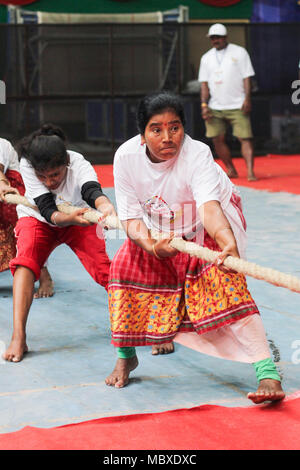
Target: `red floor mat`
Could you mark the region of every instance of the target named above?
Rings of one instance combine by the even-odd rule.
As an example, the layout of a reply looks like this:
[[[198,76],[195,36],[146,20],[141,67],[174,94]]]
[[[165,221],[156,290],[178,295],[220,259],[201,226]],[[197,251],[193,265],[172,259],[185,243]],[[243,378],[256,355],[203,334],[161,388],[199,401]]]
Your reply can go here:
[[[273,192],[283,191],[296,194],[300,194],[300,155],[268,155],[263,157],[256,157],[254,166],[256,175],[258,180],[254,182],[249,182],[246,177],[247,173],[245,163],[242,158],[234,159],[234,163],[239,173],[239,178],[231,180],[238,186],[245,186],[260,190],[267,190]],[[218,160],[216,161],[224,168],[223,164]]]
[[[101,450],[105,449],[116,450],[245,450],[300,450],[300,398],[286,399],[280,403],[265,405],[255,405],[243,408],[239,407],[232,408],[228,407],[205,405],[189,409],[184,409],[154,414],[141,414],[100,419],[86,422],[48,429],[28,427],[16,432],[0,435],[0,450]]]
[[[113,165],[94,165],[94,168],[98,176],[98,178],[103,188],[108,187],[114,187],[113,170]]]
[[[300,194],[300,155],[270,155],[255,158],[255,171],[258,178],[257,182],[247,182],[246,173],[245,161],[241,158],[235,158],[234,163],[239,173],[239,178],[231,180],[238,186],[246,186],[255,189],[272,191],[273,192],[284,191],[296,194]],[[113,187],[113,182],[112,165],[96,165],[95,169],[98,174],[101,183],[103,187]],[[223,166],[219,159],[217,162]]]

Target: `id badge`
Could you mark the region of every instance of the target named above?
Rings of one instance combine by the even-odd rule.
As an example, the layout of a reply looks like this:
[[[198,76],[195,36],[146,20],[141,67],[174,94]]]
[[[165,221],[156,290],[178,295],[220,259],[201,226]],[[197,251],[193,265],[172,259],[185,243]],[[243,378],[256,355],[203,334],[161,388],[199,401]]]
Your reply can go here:
[[[216,70],[215,73],[215,79],[214,81],[215,85],[222,85],[223,83],[223,77],[222,79],[223,71],[221,70]]]

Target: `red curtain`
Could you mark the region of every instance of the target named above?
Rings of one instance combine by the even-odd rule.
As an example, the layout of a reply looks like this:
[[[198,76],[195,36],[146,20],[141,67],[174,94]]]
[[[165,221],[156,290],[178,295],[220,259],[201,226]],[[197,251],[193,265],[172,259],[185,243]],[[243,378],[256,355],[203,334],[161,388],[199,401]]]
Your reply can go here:
[[[198,0],[205,4],[216,7],[223,7],[230,6],[236,4],[240,2],[240,0]]]
[[[0,0],[0,4],[9,5],[7,4],[16,5],[24,5],[36,2],[38,0]]]

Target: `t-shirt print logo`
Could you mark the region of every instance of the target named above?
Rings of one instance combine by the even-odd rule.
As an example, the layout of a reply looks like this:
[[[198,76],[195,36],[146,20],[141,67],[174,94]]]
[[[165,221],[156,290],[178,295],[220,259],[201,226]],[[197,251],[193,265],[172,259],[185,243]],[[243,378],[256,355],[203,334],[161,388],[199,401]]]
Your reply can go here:
[[[195,202],[193,201],[188,201],[180,203],[174,203],[170,206],[161,196],[153,196],[141,205],[153,229],[167,233],[171,232],[175,233],[179,236],[186,235],[190,238],[194,237],[196,232],[201,228],[201,224]]]
[[[149,217],[158,216],[166,218],[170,221],[173,221],[175,217],[174,211],[172,211],[166,202],[159,196],[153,196],[145,202],[143,203],[143,207]]]

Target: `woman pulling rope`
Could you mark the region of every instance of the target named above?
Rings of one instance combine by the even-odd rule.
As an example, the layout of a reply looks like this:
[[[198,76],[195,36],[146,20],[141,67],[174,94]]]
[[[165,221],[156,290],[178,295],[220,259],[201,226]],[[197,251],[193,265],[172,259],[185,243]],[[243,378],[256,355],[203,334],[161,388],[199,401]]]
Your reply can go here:
[[[210,176],[214,176],[218,186],[230,191],[230,199],[224,198],[224,191],[213,199],[205,202],[199,215],[188,202],[188,198],[184,198],[185,212],[177,201],[174,205],[174,193],[169,195],[171,208],[161,195],[147,198],[144,205],[147,226],[163,229],[167,223],[172,232],[180,227],[186,239],[194,236],[199,243],[204,237],[204,245],[212,247],[216,251],[176,238],[159,240],[166,235],[149,229],[141,221],[141,212],[136,220],[129,218],[124,225],[134,242],[127,241],[118,253],[113,265],[118,281],[110,279],[111,310],[114,344],[120,339],[127,339],[123,331],[114,330],[114,326],[123,321],[126,330],[132,317],[136,326],[130,330],[128,343],[134,346],[174,340],[189,347],[211,354],[231,359],[254,363],[259,385],[257,392],[248,395],[256,404],[266,400],[279,400],[284,397],[279,376],[271,359],[258,311],[248,291],[244,277],[232,272],[230,268],[300,292],[300,284],[297,278],[249,263],[238,259],[238,249],[244,254],[245,241],[244,220],[236,190],[214,162],[207,147],[192,140],[183,134],[184,115],[178,98],[164,93],[145,100],[145,110],[141,102],[142,115],[141,135],[127,143],[127,149],[122,146],[117,154],[120,160],[130,155],[129,169],[134,162],[140,167],[159,171],[156,176],[163,176],[163,185],[176,181],[180,183],[180,175],[185,181],[187,174],[177,170],[183,155],[185,170],[190,171],[189,190],[195,192],[198,202],[199,194],[193,185],[193,172],[199,165],[206,178],[205,169],[209,169]],[[121,387],[128,383],[130,371],[138,365],[135,350],[132,346],[118,349],[119,358],[114,371],[106,380],[106,384]],[[82,218],[94,223],[98,223],[99,215],[95,210],[82,213]],[[221,222],[226,226],[218,231],[230,233],[213,239],[208,232],[214,233],[214,224]],[[6,196],[8,202],[30,205],[26,199],[10,194]],[[140,200],[129,198],[130,192],[125,192],[130,204],[125,210],[138,210]],[[121,224],[114,215],[106,217],[106,223],[116,229]],[[69,214],[79,209],[61,204],[57,209]],[[119,188],[119,201],[124,211],[123,188],[130,188],[129,184]],[[126,250],[130,255],[130,269],[127,269]],[[196,157],[194,162],[190,155],[191,144]],[[134,223],[140,226],[140,231],[134,232]],[[216,297],[209,305],[209,295]],[[145,284],[151,275],[152,285]],[[228,309],[217,309],[224,303]],[[181,334],[189,328],[196,331]],[[200,261],[195,260],[195,256],[205,258]],[[159,139],[159,133],[168,135]],[[159,141],[168,143],[159,147]],[[169,161],[174,165],[161,165]],[[124,179],[115,179],[123,184]],[[139,281],[134,280],[138,273]],[[179,132],[179,138],[173,137]],[[145,149],[140,148],[141,142]]]
[[[36,209],[21,205],[17,207],[19,219],[15,230],[17,238],[17,255],[10,263],[10,268],[14,276],[13,285],[14,322],[11,343],[3,356],[7,361],[20,362],[28,349],[26,341],[26,325],[33,296],[33,289],[34,281],[39,279],[42,267],[52,251],[61,244],[65,243],[73,250],[89,273],[97,283],[107,288],[110,264],[103,237],[99,237],[93,224],[82,217],[89,207],[99,209],[104,216],[111,215],[116,216],[115,210],[111,202],[103,193],[95,172],[90,163],[80,154],[66,149],[65,136],[60,129],[51,125],[46,125],[21,141],[19,146],[20,160],[20,171],[26,188],[25,197]],[[64,214],[59,212],[56,204],[58,195],[72,204],[81,206],[70,214]]]
[[[114,161],[114,175],[118,214],[128,237],[112,261],[108,291],[112,338],[112,343],[117,349],[118,358],[114,370],[106,379],[107,386],[123,387],[128,383],[130,373],[138,364],[135,346],[170,344],[174,340],[208,354],[214,353],[220,357],[253,363],[258,379],[258,391],[247,394],[256,404],[266,400],[281,400],[284,396],[280,377],[272,360],[258,309],[247,287],[245,276],[226,268],[223,261],[228,257],[245,257],[246,237],[245,230],[246,226],[238,192],[224,172],[214,161],[208,146],[192,139],[184,133],[185,118],[182,105],[178,97],[169,93],[160,93],[144,98],[140,103],[137,116],[140,134],[123,144],[117,151]],[[186,239],[195,241],[220,253],[213,264],[178,251],[172,245],[173,232],[180,233]],[[155,240],[150,230],[169,233],[169,239]]]
[[[295,277],[269,268],[263,267],[247,261],[234,257],[229,256],[224,260],[223,265],[238,272],[252,276],[258,279],[262,279],[266,281],[279,286],[288,288],[296,292],[300,292],[300,280]],[[206,261],[214,262],[217,256],[219,256],[219,252],[211,250],[206,247],[202,247],[195,243],[183,240],[182,238],[172,238],[168,244],[174,248],[191,256],[201,258]],[[12,194],[11,191],[4,196],[5,201],[11,204],[21,204],[37,210],[37,207],[30,204],[26,198],[17,194]],[[106,216],[104,223],[109,228],[123,228],[119,220],[116,216]],[[90,209],[81,216],[92,223],[99,223],[99,212]],[[70,214],[80,208],[63,203],[57,205],[58,209],[63,213]],[[164,238],[169,238],[162,232],[151,231],[153,239],[158,240]],[[184,335],[181,340],[182,344],[186,344],[183,339],[187,339],[187,335]],[[192,347],[193,341],[190,341],[188,346]],[[174,340],[178,341],[178,334]],[[196,344],[196,349],[199,347]],[[212,354],[215,354],[212,349]]]

